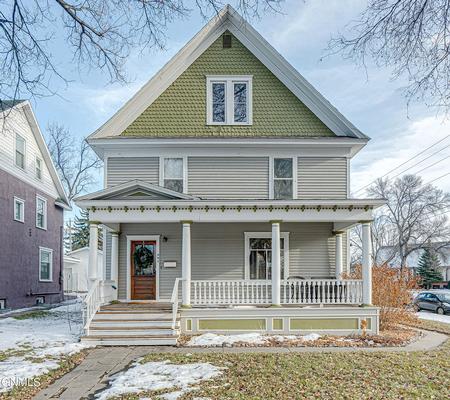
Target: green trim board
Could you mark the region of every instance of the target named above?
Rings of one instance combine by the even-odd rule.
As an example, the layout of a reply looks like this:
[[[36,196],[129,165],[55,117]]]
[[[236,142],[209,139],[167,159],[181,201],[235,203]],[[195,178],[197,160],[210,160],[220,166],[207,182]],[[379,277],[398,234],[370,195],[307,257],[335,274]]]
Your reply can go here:
[[[146,109],[120,134],[124,136],[145,137],[272,137],[276,136],[287,137],[336,137],[334,133],[307,107],[253,54],[234,36],[232,36],[232,48],[222,48],[222,36],[220,36]],[[235,76],[240,75],[252,75],[253,121],[251,125],[207,125],[206,88],[207,75]]]
[[[309,318],[311,319],[304,318],[290,318],[290,329],[293,330],[357,330],[359,327],[359,318]]]
[[[192,319],[186,319],[186,331],[192,331]]]
[[[279,318],[273,318],[272,323],[272,329],[275,330],[283,330],[284,323],[283,319]]]
[[[259,319],[198,319],[198,330],[231,330],[240,331],[249,330],[253,331],[266,330],[267,328],[267,322],[265,318]]]

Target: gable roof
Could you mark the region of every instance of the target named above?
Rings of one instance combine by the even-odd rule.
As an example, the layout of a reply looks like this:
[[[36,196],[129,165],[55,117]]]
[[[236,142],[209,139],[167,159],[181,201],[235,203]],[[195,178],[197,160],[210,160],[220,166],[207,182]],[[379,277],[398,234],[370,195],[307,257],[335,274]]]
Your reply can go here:
[[[70,203],[68,199],[61,181],[55,167],[48,149],[47,145],[40,129],[36,118],[29,101],[27,100],[18,100],[14,102],[10,101],[11,102],[3,101],[2,104],[8,103],[12,107],[23,110],[39,149],[58,193],[59,197],[55,203],[60,207],[67,209],[71,209]],[[13,113],[7,118],[14,118]]]
[[[367,139],[369,138],[361,132],[334,107],[291,65],[245,20],[228,4],[198,33],[147,83],[114,115],[102,126],[87,138],[88,140],[105,138],[118,136],[134,121],[222,34],[228,30],[251,52],[303,103],[337,136]]]
[[[164,199],[171,200],[175,199],[180,200],[199,200],[199,198],[194,196],[178,192],[139,180],[132,180],[123,184],[117,185],[113,187],[105,189],[76,198],[75,201],[92,200],[113,200],[117,199],[124,200],[124,196],[129,198],[129,200],[133,200],[133,194],[137,193],[141,194],[141,192],[144,196],[139,195],[139,197],[134,199],[138,200],[147,195],[149,199]]]

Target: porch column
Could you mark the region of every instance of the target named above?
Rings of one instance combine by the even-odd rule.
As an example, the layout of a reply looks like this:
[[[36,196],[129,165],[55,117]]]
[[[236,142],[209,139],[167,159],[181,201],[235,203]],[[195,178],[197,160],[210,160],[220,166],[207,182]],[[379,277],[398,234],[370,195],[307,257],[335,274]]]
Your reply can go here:
[[[118,268],[119,246],[119,233],[117,232],[111,232],[112,241],[111,242],[111,280],[115,282],[116,286],[118,283]]]
[[[89,247],[89,252],[88,273],[89,279],[93,280],[101,278],[98,275],[98,237],[99,221],[89,221],[90,228]]]
[[[272,225],[272,263],[271,268],[272,272],[272,306],[280,306],[281,304],[280,296],[281,276],[281,260],[280,253],[281,249],[280,240],[280,221],[271,221]]]
[[[363,304],[369,305],[372,304],[372,257],[371,234],[371,221],[362,221],[362,268],[363,290]]]
[[[191,303],[191,294],[190,296],[191,288],[191,227],[192,221],[182,221],[182,280],[183,278],[182,287],[182,306],[186,307],[190,307]]]
[[[336,279],[342,279],[343,265],[343,249],[342,245],[343,241],[343,232],[339,231],[335,231],[335,271]]]

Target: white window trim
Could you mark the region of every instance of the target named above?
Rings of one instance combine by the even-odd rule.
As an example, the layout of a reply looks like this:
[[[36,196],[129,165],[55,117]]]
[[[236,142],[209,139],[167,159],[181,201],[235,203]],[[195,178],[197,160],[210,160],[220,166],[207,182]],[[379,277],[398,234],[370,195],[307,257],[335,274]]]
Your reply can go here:
[[[53,282],[53,250],[49,248],[41,247],[39,247],[39,281],[42,282]],[[42,252],[49,252],[50,254],[50,266],[49,273],[50,279],[42,279],[41,276],[41,256]]]
[[[173,155],[169,156],[168,155],[164,156],[160,156],[159,159],[159,186],[163,188],[164,188],[164,160],[167,159],[174,158],[178,158],[183,160],[183,193],[187,194],[188,192],[188,157],[186,156]]]
[[[25,201],[15,196],[14,195],[13,210],[13,219],[18,222],[24,223],[25,205]],[[21,203],[22,205],[22,219],[16,219],[16,203]]]
[[[21,135],[17,133],[16,133],[14,137],[14,165],[21,170],[25,171],[26,170],[27,160],[27,142],[25,138]],[[16,157],[17,153],[17,136],[18,136],[23,139],[24,143],[24,164],[23,169],[21,166],[17,165],[17,161]]]
[[[207,113],[207,125],[252,125],[253,122],[252,117],[253,106],[252,95],[252,81],[253,75],[206,75],[207,85],[206,83]],[[232,86],[234,82],[243,82],[247,83],[247,122],[234,122],[234,95],[227,95],[234,92]],[[226,84],[225,91],[225,122],[214,122],[212,116],[212,82],[221,82]]]
[[[272,232],[244,232],[245,247],[245,251],[244,276],[245,280],[250,280],[250,265],[249,261],[250,251],[249,240],[253,238],[272,238]],[[284,275],[283,280],[289,278],[289,232],[280,232],[280,238],[284,239]]]
[[[35,178],[41,181],[43,180],[43,161],[40,157],[36,155],[35,160]],[[38,177],[37,171],[38,169],[37,167],[38,163],[38,159],[40,162],[41,167],[40,169],[41,177]]]
[[[292,177],[293,185],[293,198],[294,200],[298,198],[298,156],[270,156],[269,159],[269,199],[274,199],[274,158],[288,158],[292,159],[292,163],[293,173]]]
[[[36,216],[36,228],[40,229],[47,230],[47,200],[46,198],[39,195],[36,195],[36,210],[35,208]],[[44,211],[44,226],[42,227],[38,226],[38,199],[42,200],[45,204]]]

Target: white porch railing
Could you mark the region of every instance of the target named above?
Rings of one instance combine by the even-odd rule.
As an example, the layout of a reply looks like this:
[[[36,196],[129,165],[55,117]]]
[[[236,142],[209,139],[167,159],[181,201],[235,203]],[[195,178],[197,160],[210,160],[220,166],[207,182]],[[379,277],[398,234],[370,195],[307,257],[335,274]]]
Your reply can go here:
[[[92,284],[91,288],[86,296],[83,301],[83,325],[86,335],[89,335],[89,327],[92,320],[95,314],[98,310],[101,304],[101,296],[100,281],[96,279]]]
[[[176,329],[176,324],[178,311],[179,301],[179,283],[183,281],[183,279],[181,278],[176,278],[171,298],[172,308],[172,329]]]
[[[284,280],[281,284],[281,303],[284,304],[362,304],[362,280],[343,280],[321,279],[306,279],[304,280]]]
[[[192,305],[209,305],[232,304],[236,305],[243,304],[271,304],[271,281],[265,280],[196,280],[191,282],[192,286],[191,289]]]
[[[271,304],[271,291],[272,285],[270,280],[193,280],[191,283],[191,299],[192,305],[237,305],[260,304]],[[362,304],[362,280],[304,279],[306,280],[283,280],[281,283],[281,304],[287,304]]]

